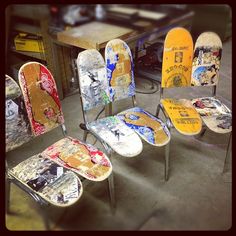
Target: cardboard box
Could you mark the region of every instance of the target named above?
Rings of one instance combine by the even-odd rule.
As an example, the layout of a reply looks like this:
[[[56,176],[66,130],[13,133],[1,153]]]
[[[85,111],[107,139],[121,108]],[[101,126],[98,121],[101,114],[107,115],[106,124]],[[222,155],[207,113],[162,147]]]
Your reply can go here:
[[[43,41],[38,36],[34,35],[22,34],[18,34],[14,39],[15,49],[19,51],[39,52],[42,53],[45,51],[44,48]]]

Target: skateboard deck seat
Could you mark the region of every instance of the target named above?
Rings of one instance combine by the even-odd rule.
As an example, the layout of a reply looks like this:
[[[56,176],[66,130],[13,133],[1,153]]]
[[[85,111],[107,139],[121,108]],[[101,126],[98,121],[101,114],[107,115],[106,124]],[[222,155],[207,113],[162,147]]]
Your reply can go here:
[[[201,117],[203,121],[209,129],[217,133],[227,133],[232,131],[232,114],[229,108],[226,106],[220,101],[219,100],[212,97],[204,97],[202,98],[192,99],[192,103]]]
[[[78,201],[81,196],[83,191],[82,184],[80,180],[77,175],[70,171],[68,171],[51,160],[46,158],[39,154],[37,154],[27,159],[8,171],[13,176],[24,185],[30,188],[32,192],[36,193],[45,200],[53,205],[61,207],[65,207],[73,204]]]
[[[147,142],[152,145],[157,146],[162,146],[167,144],[170,140],[170,133],[168,129],[162,121],[149,113],[138,107],[133,107],[135,108],[128,109],[116,115],[125,124],[130,128],[132,129],[139,135]]]
[[[91,122],[88,124],[88,128],[96,135],[97,135],[105,142],[116,152],[120,155],[126,157],[132,157],[136,156],[142,152],[143,146],[141,141],[139,137],[134,131],[130,129],[124,124],[118,118],[114,116],[111,116]]]
[[[107,178],[111,174],[112,170],[112,166],[107,156],[103,152],[99,150],[95,147],[89,144],[84,143],[76,139],[67,136],[48,147],[47,149],[42,152],[42,155],[49,158],[57,163],[62,166],[71,170],[87,179],[94,181],[101,181]]]
[[[161,103],[162,104],[164,109],[168,115],[170,119],[177,131],[185,135],[196,135],[196,134],[200,133],[202,127],[202,123],[200,115],[198,113],[192,104],[191,101],[184,99],[163,99],[162,98]]]

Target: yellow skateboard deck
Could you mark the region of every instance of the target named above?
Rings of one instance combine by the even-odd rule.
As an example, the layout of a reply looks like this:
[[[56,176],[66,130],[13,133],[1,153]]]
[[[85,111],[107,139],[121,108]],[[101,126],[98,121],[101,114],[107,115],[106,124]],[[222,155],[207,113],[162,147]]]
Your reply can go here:
[[[190,86],[191,80],[192,56],[193,58],[193,43],[192,38],[190,34],[186,29],[178,27],[173,29],[169,31],[165,39],[164,46],[163,58],[162,71],[162,81],[161,86],[166,88],[171,87],[175,87]]]
[[[202,123],[200,115],[198,113],[192,104],[191,101],[184,99],[174,100],[176,99],[162,99],[161,102],[163,104],[164,108],[171,120],[176,130],[185,135],[195,135],[199,133],[200,133],[202,127]]]

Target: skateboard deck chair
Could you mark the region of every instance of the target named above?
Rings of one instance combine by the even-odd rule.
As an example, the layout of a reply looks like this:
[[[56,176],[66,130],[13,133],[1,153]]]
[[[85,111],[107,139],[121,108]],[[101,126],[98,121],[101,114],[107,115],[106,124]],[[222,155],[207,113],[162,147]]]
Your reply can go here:
[[[6,209],[7,213],[10,213],[9,209],[10,193],[10,183],[12,182],[29,194],[32,198],[42,206],[47,205],[52,205],[61,207],[65,207],[73,204],[78,201],[82,194],[83,190],[82,184],[79,178],[73,172],[69,171],[50,160],[44,157],[40,154],[36,154],[17,165],[16,167],[9,169],[6,161]],[[5,118],[6,134],[5,132],[6,148],[6,152],[13,150],[28,142],[34,138],[24,104],[22,92],[18,84],[10,77],[6,75],[5,78],[5,91],[6,97]],[[49,229],[49,222],[41,206],[39,209],[43,219],[46,229]],[[65,201],[62,200],[66,197]]]
[[[196,41],[194,51],[193,61],[192,65],[191,82],[191,86],[207,86],[212,87],[212,96],[193,99],[191,101],[200,115],[204,124],[204,127],[202,131],[198,136],[198,139],[202,137],[207,129],[219,134],[223,134],[230,133],[223,171],[225,171],[225,165],[228,158],[232,134],[232,113],[230,109],[224,104],[216,98],[216,89],[218,84],[219,78],[219,73],[222,50],[222,43],[220,37],[216,33],[212,32],[205,32],[200,34]]]
[[[170,30],[167,34],[165,39],[164,46],[163,58],[162,71],[162,78],[160,92],[160,102],[157,107],[156,115],[158,118],[160,109],[161,109],[166,119],[166,123],[170,130],[174,127],[180,134],[192,136],[199,134],[201,130],[202,126],[202,122],[200,116],[192,104],[190,100],[184,99],[164,98],[164,89],[172,88],[177,87],[183,87],[190,86],[191,82],[192,55],[193,53],[193,43],[192,38],[190,34],[186,29],[178,27]]]
[[[164,123],[159,119],[152,115],[148,112],[141,108],[136,106],[135,91],[134,70],[134,66],[131,51],[128,45],[123,41],[119,39],[113,39],[107,43],[105,50],[105,57],[107,72],[107,76],[109,89],[109,93],[111,102],[110,104],[109,113],[112,114],[112,106],[114,102],[123,99],[131,98],[132,100],[133,107],[129,109],[123,111],[119,113],[115,116],[121,121],[128,127],[136,132],[141,138],[151,145],[158,147],[165,146],[165,180],[169,179],[168,178],[169,154],[169,148],[170,134],[168,129]]]
[[[50,131],[59,126],[62,128],[63,138],[58,141],[47,148],[42,152],[34,155],[12,168],[7,169],[7,182],[6,191],[7,211],[9,211],[10,187],[10,182],[14,183],[28,193],[35,200],[42,205],[52,205],[60,207],[70,206],[79,200],[83,190],[82,184],[78,175],[80,175],[83,180],[100,181],[104,180],[108,178],[111,203],[111,207],[113,207],[114,191],[112,173],[112,166],[107,156],[95,147],[68,136],[64,122],[64,118],[54,78],[48,69],[42,64],[35,62],[30,62],[25,64],[20,68],[18,76],[21,90],[13,80],[10,80],[11,84],[9,84],[9,77],[6,78],[6,151],[11,150],[16,147],[23,144],[22,137],[26,140],[26,133],[18,133],[14,130],[14,121],[19,127],[19,122],[23,124],[23,117],[17,109],[17,104],[16,95],[12,96],[14,84],[17,96],[22,93],[26,111],[26,117],[24,117],[25,127],[30,127],[30,136],[36,137]],[[45,219],[46,227],[49,228],[48,221]]]
[[[80,92],[80,94],[84,123],[86,124],[80,126],[84,131],[84,135],[83,140],[86,141],[88,133],[92,134],[103,146],[109,158],[111,158],[114,152],[124,157],[134,157],[141,153],[143,148],[142,143],[138,135],[121,122],[117,117],[109,116],[102,118],[91,120],[89,118],[90,112],[96,108],[101,107],[105,108],[106,105],[110,103],[109,88],[107,79],[105,62],[101,54],[96,49],[89,49],[83,51],[78,54],[77,63]]]

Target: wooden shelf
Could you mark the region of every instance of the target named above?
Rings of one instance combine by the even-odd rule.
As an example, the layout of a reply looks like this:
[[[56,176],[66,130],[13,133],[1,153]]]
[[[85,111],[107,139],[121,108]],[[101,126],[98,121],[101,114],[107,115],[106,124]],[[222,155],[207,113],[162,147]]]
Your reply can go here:
[[[22,51],[18,51],[14,49],[11,49],[12,52],[21,54],[27,56],[41,60],[47,61],[46,60],[46,58],[44,53],[32,52]]]
[[[27,24],[22,23],[18,23],[18,22],[14,24],[13,27],[14,30],[21,32],[32,34],[40,36],[42,36],[41,32],[40,27],[35,26]]]
[[[43,4],[36,4],[32,5],[28,4],[23,5],[19,4],[15,4],[13,5],[12,6],[12,13],[10,13],[14,16],[22,17],[23,18],[33,20],[40,20],[44,19],[44,18],[49,16],[50,13],[48,8],[47,5]]]

